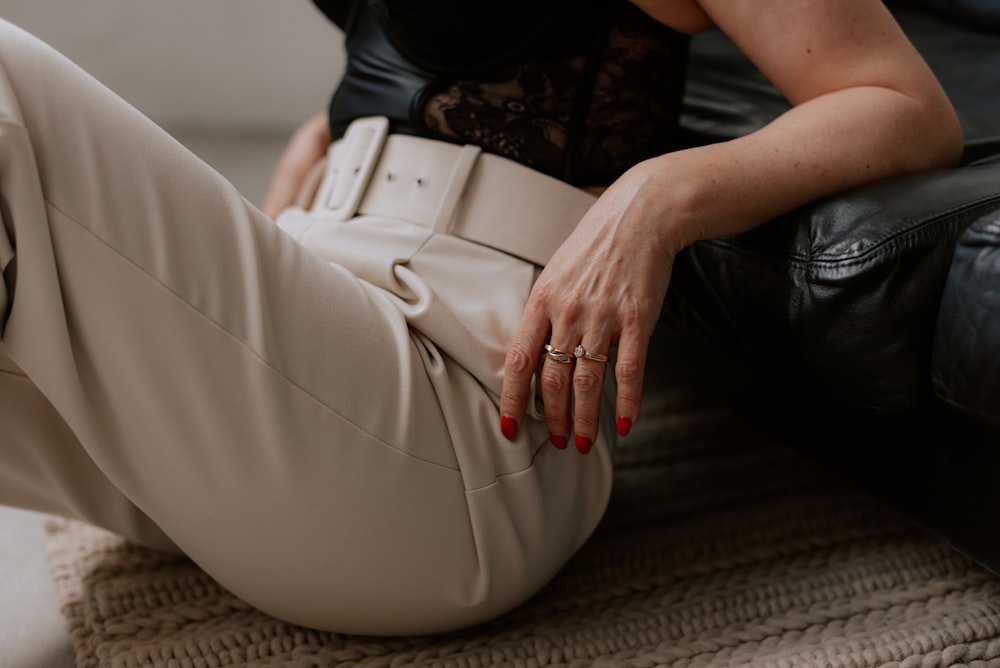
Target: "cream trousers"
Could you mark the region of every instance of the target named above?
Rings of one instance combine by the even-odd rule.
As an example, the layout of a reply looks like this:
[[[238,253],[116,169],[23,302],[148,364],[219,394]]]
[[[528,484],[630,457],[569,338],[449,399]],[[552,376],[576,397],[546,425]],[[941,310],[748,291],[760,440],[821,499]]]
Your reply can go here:
[[[526,419],[515,442],[506,442],[499,431],[497,401],[505,351],[537,270],[520,260],[447,235],[418,239],[399,221],[372,218],[344,237],[344,243],[370,244],[385,233],[384,281],[365,280],[306,249],[243,199],[230,184],[117,97],[45,45],[11,25],[0,22],[0,268],[0,502],[88,521],[155,548],[182,551],[232,592],[267,613],[295,623],[341,632],[384,635],[434,632],[475,624],[520,604],[548,581],[594,530],[609,497],[611,468],[607,430],[588,457],[550,447],[542,421]]]

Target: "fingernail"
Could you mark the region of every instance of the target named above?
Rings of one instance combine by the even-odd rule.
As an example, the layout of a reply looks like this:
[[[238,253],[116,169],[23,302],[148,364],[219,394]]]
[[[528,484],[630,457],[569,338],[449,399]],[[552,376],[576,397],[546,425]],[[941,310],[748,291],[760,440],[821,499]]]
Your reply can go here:
[[[503,415],[501,418],[501,431],[508,440],[513,440],[516,435],[518,424],[516,420],[509,416]]]
[[[588,454],[591,449],[592,443],[591,439],[581,436],[577,435],[575,439],[576,443],[576,447],[578,451],[582,454]]]
[[[628,435],[632,427],[633,423],[631,419],[624,416],[620,416],[617,420],[617,432],[619,436],[624,437]]]
[[[555,447],[561,450],[566,449],[568,442],[566,438],[556,435],[550,433],[550,440]]]

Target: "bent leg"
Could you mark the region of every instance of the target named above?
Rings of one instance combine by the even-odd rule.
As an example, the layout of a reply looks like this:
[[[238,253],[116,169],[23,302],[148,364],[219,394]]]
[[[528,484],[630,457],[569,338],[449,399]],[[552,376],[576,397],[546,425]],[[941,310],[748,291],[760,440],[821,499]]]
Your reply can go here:
[[[488,413],[489,395],[455,371],[470,392],[465,408],[440,401],[441,372],[429,372],[426,347],[412,335],[391,297],[305,251],[235,192],[229,184],[120,100],[38,41],[0,21],[0,177],[4,235],[0,235],[2,347],[62,421],[55,434],[24,428],[31,438],[59,439],[92,462],[93,481],[101,474],[119,494],[216,579],[255,606],[294,622],[338,631],[387,634],[435,631],[480,622],[520,602],[548,580],[594,528],[608,495],[608,458],[565,456],[544,447],[544,428],[514,446],[503,442],[490,419],[480,441],[456,443],[446,416],[451,411]],[[455,448],[476,448],[501,453],[496,458],[521,462],[472,490],[466,487]],[[77,514],[130,535],[130,528],[95,506]],[[64,494],[53,488],[48,503]]]
[[[0,504],[90,521],[98,518],[106,528],[131,537],[135,541],[158,550],[175,550],[173,543],[104,476],[53,407],[23,373],[12,362],[0,345],[0,475]]]

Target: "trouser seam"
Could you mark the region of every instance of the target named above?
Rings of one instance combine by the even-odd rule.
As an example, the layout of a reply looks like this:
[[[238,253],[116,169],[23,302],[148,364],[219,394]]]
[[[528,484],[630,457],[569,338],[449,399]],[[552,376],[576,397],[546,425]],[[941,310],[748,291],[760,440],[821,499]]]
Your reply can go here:
[[[368,431],[321,400],[315,395],[298,384],[269,362],[256,350],[245,341],[238,337],[216,320],[193,305],[172,288],[115,247],[77,219],[46,198],[46,205],[83,230],[96,241],[147,277],[199,316],[218,329],[248,352],[263,365],[290,386],[357,430],[384,446],[414,460],[450,471],[457,471],[455,469],[405,451]]]

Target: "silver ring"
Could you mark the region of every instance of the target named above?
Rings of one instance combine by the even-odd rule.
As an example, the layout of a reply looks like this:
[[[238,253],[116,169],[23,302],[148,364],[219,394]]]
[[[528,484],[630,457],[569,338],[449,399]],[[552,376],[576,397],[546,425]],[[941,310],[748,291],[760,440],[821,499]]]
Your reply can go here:
[[[547,356],[553,360],[562,363],[568,363],[572,361],[572,355],[569,353],[555,349],[549,343],[544,346]]]
[[[609,362],[609,357],[603,354],[590,352],[586,351],[581,345],[577,345],[573,353],[577,359],[584,358],[594,361],[604,363]]]

